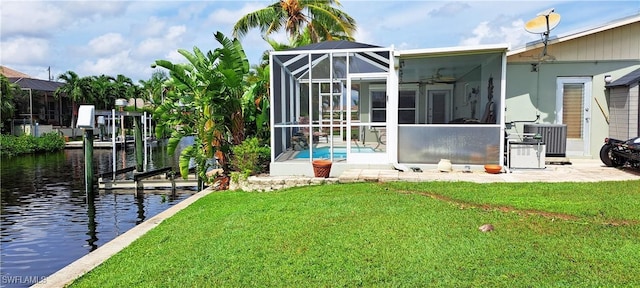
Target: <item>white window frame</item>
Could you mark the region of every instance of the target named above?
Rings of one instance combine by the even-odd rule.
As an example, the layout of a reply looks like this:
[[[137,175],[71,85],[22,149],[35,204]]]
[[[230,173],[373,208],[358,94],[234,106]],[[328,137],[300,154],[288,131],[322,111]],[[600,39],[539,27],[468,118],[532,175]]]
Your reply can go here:
[[[418,122],[418,87],[415,87],[401,86],[398,92],[398,123],[401,124],[417,124]],[[404,108],[400,107],[400,102],[401,102],[400,98],[402,97],[402,92],[413,92],[413,102],[414,104],[412,108]],[[414,111],[414,118],[412,123],[400,123],[400,115],[403,111]]]

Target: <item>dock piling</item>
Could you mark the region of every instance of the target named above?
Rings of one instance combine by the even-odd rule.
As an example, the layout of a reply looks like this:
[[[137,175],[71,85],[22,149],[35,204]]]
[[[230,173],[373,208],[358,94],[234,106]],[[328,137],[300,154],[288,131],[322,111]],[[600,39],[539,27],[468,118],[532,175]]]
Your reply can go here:
[[[135,125],[134,132],[135,136],[135,140],[136,166],[137,172],[143,172],[144,156],[144,152],[142,132],[142,124],[141,117],[137,116],[135,117],[134,118]]]

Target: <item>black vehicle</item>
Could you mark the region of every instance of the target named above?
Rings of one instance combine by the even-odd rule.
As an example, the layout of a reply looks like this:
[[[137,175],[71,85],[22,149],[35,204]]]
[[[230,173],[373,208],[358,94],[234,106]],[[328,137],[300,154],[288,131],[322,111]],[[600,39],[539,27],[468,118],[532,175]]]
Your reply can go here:
[[[636,137],[625,141],[611,138],[605,138],[605,142],[600,151],[600,159],[607,167],[618,167],[627,165],[634,168],[640,169],[640,137]]]

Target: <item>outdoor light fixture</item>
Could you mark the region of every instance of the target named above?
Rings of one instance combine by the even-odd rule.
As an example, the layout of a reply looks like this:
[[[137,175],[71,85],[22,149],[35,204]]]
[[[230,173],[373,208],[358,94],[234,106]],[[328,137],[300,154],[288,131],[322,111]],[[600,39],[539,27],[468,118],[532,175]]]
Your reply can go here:
[[[612,82],[612,76],[610,75],[605,75],[604,78],[605,83],[608,84]]]
[[[90,129],[94,128],[95,124],[95,106],[93,105],[80,105],[78,109],[78,116],[77,125],[76,123],[77,128],[81,128]]]

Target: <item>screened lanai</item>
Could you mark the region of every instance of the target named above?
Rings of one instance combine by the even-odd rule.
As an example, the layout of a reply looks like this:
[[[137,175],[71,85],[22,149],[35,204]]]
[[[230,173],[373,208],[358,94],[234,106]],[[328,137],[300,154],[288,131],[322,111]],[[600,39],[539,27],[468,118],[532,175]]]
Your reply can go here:
[[[272,158],[270,171],[272,175],[313,175],[311,160],[326,159],[333,161],[332,176],[350,168],[391,168],[399,164],[427,168],[444,158],[451,159],[452,163],[462,165],[480,165],[500,162],[503,142],[502,104],[504,99],[505,46],[401,51],[361,43],[342,41],[330,41],[290,50],[271,52],[271,136]]]

